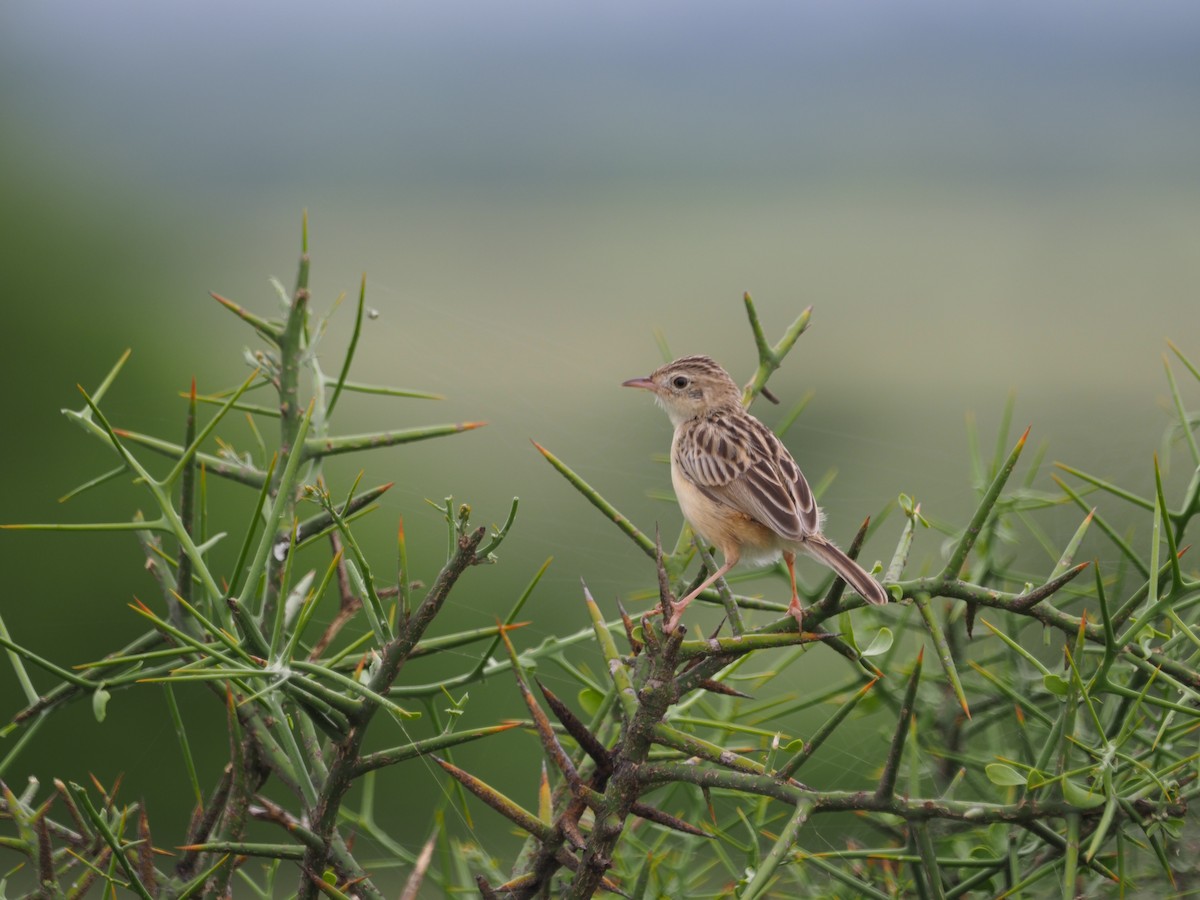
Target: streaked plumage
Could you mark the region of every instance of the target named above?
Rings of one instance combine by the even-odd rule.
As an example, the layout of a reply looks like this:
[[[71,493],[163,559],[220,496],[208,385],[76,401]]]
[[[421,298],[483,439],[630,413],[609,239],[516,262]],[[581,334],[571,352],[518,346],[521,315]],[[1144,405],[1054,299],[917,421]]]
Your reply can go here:
[[[692,599],[741,560],[767,563],[782,554],[792,577],[792,601],[789,611],[800,624],[803,614],[795,588],[794,553],[804,551],[831,568],[871,604],[887,603],[887,594],[875,579],[821,534],[822,514],[801,471],[779,437],[743,408],[740,389],[726,371],[707,356],[688,356],[665,365],[646,378],[629,380],[623,384],[651,390],[675,426],[671,455],[672,479],[681,509],[694,530],[724,553],[724,565],[686,598],[679,599],[668,626],[672,629]]]

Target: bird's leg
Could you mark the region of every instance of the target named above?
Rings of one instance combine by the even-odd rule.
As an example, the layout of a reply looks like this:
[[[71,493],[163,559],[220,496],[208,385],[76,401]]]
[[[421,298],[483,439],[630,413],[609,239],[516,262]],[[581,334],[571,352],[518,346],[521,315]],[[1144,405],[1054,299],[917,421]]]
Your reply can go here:
[[[785,551],[783,557],[790,576],[791,588],[792,594],[790,604],[787,612],[796,620],[799,631],[803,632],[803,609],[801,605],[796,587],[796,581],[794,569],[794,565],[795,557],[794,553]]]
[[[715,572],[701,583],[698,587],[685,597],[671,602],[672,614],[663,627],[666,632],[672,632],[678,624],[683,613],[689,604],[702,592],[727,573],[738,560],[738,556],[726,557],[724,564]]]

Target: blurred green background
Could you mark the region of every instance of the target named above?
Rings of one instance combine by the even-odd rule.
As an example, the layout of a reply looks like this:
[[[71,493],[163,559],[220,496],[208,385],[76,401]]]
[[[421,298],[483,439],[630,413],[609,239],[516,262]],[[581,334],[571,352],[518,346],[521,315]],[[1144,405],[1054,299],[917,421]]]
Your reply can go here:
[[[0,521],[123,519],[145,502],[133,486],[111,485],[62,507],[54,499],[112,465],[104,450],[59,416],[131,346],[134,356],[105,406],[117,424],[179,438],[189,379],[210,391],[242,380],[248,332],[206,296],[213,289],[267,315],[276,309],[267,276],[293,282],[302,208],[310,211],[315,307],[325,309],[366,270],[371,307],[357,378],[445,393],[447,400],[344,403],[343,431],[485,418],[488,428],[437,442],[377,452],[334,469],[343,488],[362,465],[369,483],[398,482],[359,534],[388,571],[396,519],[404,515],[417,576],[433,576],[443,552],[443,526],[423,498],[467,499],[484,522],[502,519],[511,495],[522,497],[522,514],[497,568],[468,575],[446,628],[487,625],[504,612],[545,557],[556,559],[527,610],[526,644],[583,626],[579,577],[604,604],[653,580],[645,559],[556,475],[527,442],[532,436],[568,462],[641,526],[677,533],[678,510],[648,493],[670,490],[666,469],[650,459],[668,447],[669,423],[645,398],[618,385],[657,366],[656,328],[677,354],[708,352],[744,379],[755,360],[739,297],[752,291],[772,339],[809,303],[814,323],[771,384],[785,405],[758,411],[774,422],[809,389],[816,396],[787,439],[812,480],[839,473],[824,498],[831,536],[845,543],[859,522],[905,490],[937,518],[960,522],[972,504],[963,412],[976,412],[988,447],[1009,391],[1017,392],[1016,421],[1060,458],[1144,489],[1165,422],[1164,337],[1200,357],[1196,287],[1200,282],[1200,7],[1188,2],[967,5],[936,0],[890,5],[689,2],[392,4],[6,2],[0,10],[0,244],[4,292]],[[96,657],[139,629],[126,603],[155,595],[132,538],[0,534],[4,618],[16,638],[64,663]],[[176,742],[155,689],[117,695],[102,726],[83,705],[53,723],[5,773],[5,780],[126,776],[123,795],[147,797],[164,846],[183,833],[189,801]],[[507,767],[511,794],[533,803],[535,742],[513,733],[458,761]],[[183,698],[211,739],[202,781],[215,779],[223,746],[221,712],[203,692]],[[401,812],[434,803],[434,781],[409,770],[380,779]],[[464,725],[484,724],[515,692],[499,682],[473,690]],[[826,760],[825,779],[852,778],[862,762],[850,747]],[[322,348],[329,369],[341,358],[351,316],[338,317]],[[864,555],[887,560],[900,525],[892,519]],[[21,703],[13,678],[0,679],[5,716]],[[921,536],[915,565],[939,552],[939,536]],[[1078,520],[1071,512],[1046,526],[1064,541]],[[229,491],[234,529],[247,499]],[[498,827],[480,810],[476,828]]]

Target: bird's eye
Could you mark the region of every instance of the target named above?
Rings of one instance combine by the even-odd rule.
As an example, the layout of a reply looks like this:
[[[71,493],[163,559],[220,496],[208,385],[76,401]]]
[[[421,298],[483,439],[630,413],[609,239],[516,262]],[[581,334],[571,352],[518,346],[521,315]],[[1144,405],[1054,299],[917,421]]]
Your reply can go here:
[[[681,390],[687,387],[689,383],[689,379],[683,375],[677,375],[672,380],[672,385],[677,389]]]

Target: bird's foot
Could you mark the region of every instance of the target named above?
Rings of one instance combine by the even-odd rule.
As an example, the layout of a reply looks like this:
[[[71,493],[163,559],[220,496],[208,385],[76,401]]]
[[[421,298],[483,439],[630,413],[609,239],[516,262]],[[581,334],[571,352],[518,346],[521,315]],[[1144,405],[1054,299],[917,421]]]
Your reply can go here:
[[[803,632],[803,626],[804,612],[798,596],[793,595],[787,612],[797,622],[798,631]]]
[[[664,621],[664,632],[669,634],[674,631],[687,607],[690,603],[690,599],[685,598],[682,600],[673,600],[668,602],[671,613]],[[661,615],[663,612],[661,605],[643,614],[649,617]]]
[[[678,625],[683,614],[690,602],[690,599],[686,598],[685,599],[672,601],[669,603],[671,610],[671,614],[666,620],[664,624],[664,632],[668,634],[673,632]]]

